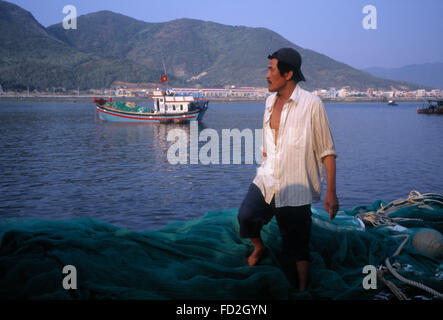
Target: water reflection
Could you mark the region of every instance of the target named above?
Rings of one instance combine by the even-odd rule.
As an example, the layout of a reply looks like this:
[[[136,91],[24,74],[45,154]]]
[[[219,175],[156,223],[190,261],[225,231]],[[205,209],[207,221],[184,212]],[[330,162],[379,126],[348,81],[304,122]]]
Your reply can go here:
[[[104,156],[109,155],[113,148],[125,146],[133,147],[139,151],[145,151],[150,160],[155,160],[155,162],[164,164],[168,163],[167,154],[168,149],[175,141],[167,141],[168,134],[172,130],[178,129],[187,135],[189,142],[191,123],[180,124],[142,123],[106,122],[101,121],[97,121],[94,134],[96,151],[98,155]],[[208,127],[202,123],[198,123],[198,133]]]

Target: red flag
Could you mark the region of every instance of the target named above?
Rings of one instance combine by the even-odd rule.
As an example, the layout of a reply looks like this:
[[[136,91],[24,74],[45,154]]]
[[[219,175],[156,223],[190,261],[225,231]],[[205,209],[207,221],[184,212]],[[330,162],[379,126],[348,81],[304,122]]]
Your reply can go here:
[[[161,77],[161,82],[163,83],[167,82],[168,78],[167,80],[167,75],[166,74]]]

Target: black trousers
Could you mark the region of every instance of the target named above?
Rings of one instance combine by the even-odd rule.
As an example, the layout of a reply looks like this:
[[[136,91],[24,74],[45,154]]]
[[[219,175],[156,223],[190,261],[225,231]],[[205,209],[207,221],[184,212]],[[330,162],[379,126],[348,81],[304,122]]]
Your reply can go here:
[[[238,219],[240,227],[240,238],[259,238],[262,227],[266,224],[275,216],[279,227],[282,238],[284,251],[288,256],[293,258],[297,261],[310,261],[310,251],[309,247],[312,219],[311,204],[294,207],[290,206],[277,208],[275,206],[275,196],[272,200],[270,204],[267,204],[259,188],[253,182],[250,186],[247,194],[243,201],[238,214]]]

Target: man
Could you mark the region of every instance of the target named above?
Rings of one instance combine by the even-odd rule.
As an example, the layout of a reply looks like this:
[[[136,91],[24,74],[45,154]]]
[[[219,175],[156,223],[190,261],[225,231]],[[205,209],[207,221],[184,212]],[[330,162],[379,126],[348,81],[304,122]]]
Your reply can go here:
[[[306,81],[301,71],[301,57],[297,51],[291,48],[283,48],[268,57],[269,63],[266,77],[270,91],[275,93],[267,98],[263,124],[263,160],[239,210],[238,218],[240,226],[240,236],[251,240],[255,249],[247,259],[248,266],[255,266],[266,253],[266,248],[260,236],[261,227],[275,216],[281,233],[284,249],[289,258],[295,262],[298,276],[298,286],[300,291],[306,290],[309,272],[310,258],[309,245],[311,226],[311,202],[320,198],[324,164],[327,181],[327,189],[325,197],[325,209],[332,221],[339,207],[336,191],[336,171],[335,160],[337,156],[326,113],[322,101],[316,96],[298,87],[298,81]]]

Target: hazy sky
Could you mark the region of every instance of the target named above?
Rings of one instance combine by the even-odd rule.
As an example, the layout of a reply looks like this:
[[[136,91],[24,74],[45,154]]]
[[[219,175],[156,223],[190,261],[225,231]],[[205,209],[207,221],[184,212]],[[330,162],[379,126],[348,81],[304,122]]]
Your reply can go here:
[[[377,66],[382,67],[398,67],[409,64],[418,64],[430,62],[443,62],[442,20],[443,12],[443,0],[267,0],[90,0],[8,0],[27,10],[45,27],[62,21],[65,16],[62,11],[65,5],[75,5],[78,16],[102,10],[109,10],[148,22],[163,22],[181,18],[189,18],[216,22],[229,25],[239,25],[251,27],[265,27],[278,33],[295,44],[318,52],[357,68]],[[374,5],[377,11],[377,29],[364,30],[362,23],[365,16],[362,9],[367,5]]]

